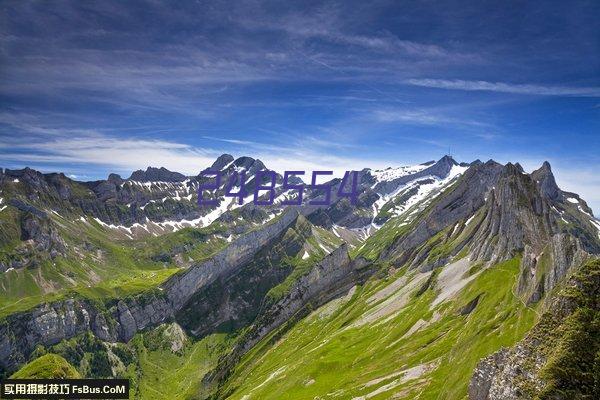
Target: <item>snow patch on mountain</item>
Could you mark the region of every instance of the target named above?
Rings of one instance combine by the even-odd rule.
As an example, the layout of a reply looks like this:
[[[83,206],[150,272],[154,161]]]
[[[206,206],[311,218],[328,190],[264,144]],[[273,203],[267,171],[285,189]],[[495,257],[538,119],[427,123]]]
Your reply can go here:
[[[396,205],[389,210],[393,216],[399,216],[410,210],[412,215],[414,215],[421,211],[426,205],[426,203],[433,199],[445,187],[466,171],[469,167],[457,165],[453,165],[445,178],[441,179],[433,175],[418,178],[400,186],[389,195],[384,195],[380,194],[380,198],[373,204],[374,218],[378,215],[379,211],[390,201],[417,188],[416,193],[409,197],[404,203]],[[418,208],[410,209],[419,204]]]
[[[476,216],[475,214],[473,215],[469,218],[467,220],[465,223],[465,226],[468,226],[472,221],[475,217]]]
[[[384,181],[391,181],[398,178],[416,173],[429,167],[426,165],[417,165],[413,166],[389,167],[383,170],[371,170],[370,172],[373,177],[377,180],[377,183]]]
[[[594,218],[593,217],[590,221],[594,227],[598,230],[598,236],[600,239],[600,221]]]

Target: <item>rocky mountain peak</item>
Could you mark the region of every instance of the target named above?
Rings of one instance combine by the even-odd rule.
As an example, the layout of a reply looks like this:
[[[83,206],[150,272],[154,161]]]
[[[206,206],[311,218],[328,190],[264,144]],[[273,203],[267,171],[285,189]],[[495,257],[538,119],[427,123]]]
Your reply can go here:
[[[110,174],[109,175],[107,181],[115,184],[119,184],[123,183],[124,180],[123,179],[119,174],[112,173]]]
[[[453,158],[451,155],[445,155],[437,162],[442,162],[451,164],[452,165],[458,165],[458,164]]]
[[[505,165],[504,170],[502,175],[506,177],[514,175],[518,175],[522,174],[523,171],[521,166],[517,163],[518,164],[514,164],[509,162]]]
[[[544,161],[544,162],[540,168],[532,172],[531,177],[537,182],[544,197],[549,198],[553,200],[557,200],[561,195],[561,191],[557,185],[549,163],[548,161]]]
[[[137,170],[132,173],[128,180],[143,182],[159,181],[166,182],[179,182],[185,180],[186,178],[184,175],[177,172],[170,171],[163,167],[158,168],[152,167],[148,167],[145,171],[141,170]]]
[[[234,161],[234,165],[239,168],[244,169],[250,174],[254,174],[260,170],[267,169],[263,162],[261,160],[250,157],[244,156],[239,158]]]
[[[214,163],[211,165],[210,170],[216,170],[220,171],[221,170],[229,164],[234,161],[234,157],[230,154],[224,153],[216,159]]]
[[[445,155],[433,165],[427,169],[431,175],[435,175],[441,178],[446,177],[450,171],[452,167],[459,164],[449,155]]]
[[[17,180],[26,184],[26,186],[31,188],[34,192],[37,191],[43,190],[47,185],[44,178],[44,175],[40,172],[36,170],[26,167],[26,168],[17,170],[5,169],[4,174],[5,177],[11,180]]]

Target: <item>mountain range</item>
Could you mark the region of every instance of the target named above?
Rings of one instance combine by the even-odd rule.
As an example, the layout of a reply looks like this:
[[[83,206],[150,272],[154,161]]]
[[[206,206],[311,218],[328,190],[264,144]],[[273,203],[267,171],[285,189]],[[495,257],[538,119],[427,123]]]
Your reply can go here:
[[[111,173],[106,180],[79,182],[59,173],[43,173],[30,169],[0,169],[0,373],[6,377],[59,377],[129,378],[134,399],[474,399],[567,399],[600,398],[600,223],[582,198],[558,188],[549,163],[528,174],[519,164],[488,162],[459,163],[448,155],[416,166],[359,170],[356,203],[337,195],[342,180],[332,179],[332,203],[327,205],[282,206],[293,194],[283,188],[283,176],[276,176],[274,205],[239,204],[220,190],[214,192],[215,206],[198,206],[198,189],[208,179],[152,167],[134,172],[126,179]],[[257,172],[268,168],[259,159],[222,154],[209,168],[226,176],[245,170],[249,192],[258,185]],[[320,198],[323,191],[307,189],[305,200]]]

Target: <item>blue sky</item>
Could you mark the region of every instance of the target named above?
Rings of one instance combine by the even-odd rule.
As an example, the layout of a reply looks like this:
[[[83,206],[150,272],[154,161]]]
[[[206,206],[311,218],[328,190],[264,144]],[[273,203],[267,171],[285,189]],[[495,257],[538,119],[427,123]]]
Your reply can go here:
[[[276,2],[254,1],[125,2],[35,1],[5,1],[0,4],[0,166],[12,168],[29,166],[45,171],[63,171],[84,180],[104,177],[113,170],[126,176],[134,169],[160,165],[189,174],[197,173],[223,152],[258,157],[273,169],[333,169],[337,171],[408,164],[437,159],[449,151],[460,161],[496,159],[501,162],[518,161],[529,171],[549,159],[562,188],[580,193],[598,213],[600,209],[600,27],[600,4],[596,1],[552,2],[388,1]]]

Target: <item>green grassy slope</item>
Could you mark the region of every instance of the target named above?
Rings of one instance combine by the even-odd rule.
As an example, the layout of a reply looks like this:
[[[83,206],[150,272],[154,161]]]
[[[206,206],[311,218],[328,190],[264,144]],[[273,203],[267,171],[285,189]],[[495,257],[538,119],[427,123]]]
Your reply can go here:
[[[12,379],[58,379],[79,378],[81,377],[77,370],[62,357],[55,354],[46,354],[25,365],[10,377]]]
[[[126,378],[130,380],[130,399],[175,400],[185,400],[194,397],[198,391],[202,376],[216,365],[217,358],[227,349],[231,338],[223,334],[210,335],[200,340],[187,336],[176,324],[164,324],[153,329],[138,334],[128,343],[104,343],[90,334],[83,334],[62,342],[47,349],[39,346],[32,356],[32,360],[11,377],[16,378],[43,378],[47,377],[66,378],[72,377],[99,378]]]
[[[429,275],[400,271],[386,280],[374,280],[357,289],[350,299],[337,300],[324,306],[296,325],[274,344],[268,337],[245,356],[226,385],[232,399],[284,399],[331,398],[387,399],[394,394],[401,398],[414,398],[418,393],[420,399],[460,399],[466,396],[467,385],[473,369],[480,358],[521,339],[534,323],[535,313],[511,293],[518,275],[519,258],[479,272],[454,298],[431,307],[439,292],[435,287],[436,275],[429,280],[430,286],[426,286]],[[466,306],[476,298],[479,302],[470,314],[463,315]],[[415,325],[422,325],[417,333],[410,334]]]
[[[10,270],[0,275],[0,317],[19,311],[28,309],[40,303],[53,301],[68,296],[81,296],[94,299],[118,298],[140,292],[154,287],[161,283],[184,266],[203,260],[226,246],[228,241],[218,236],[222,229],[217,223],[202,229],[187,228],[157,237],[152,236],[137,240],[127,239],[91,220],[72,220],[56,214],[51,214],[52,219],[66,245],[66,253],[55,258],[43,257],[32,266]],[[2,217],[6,222],[17,217],[8,215],[5,210]],[[0,256],[8,254],[9,249],[0,249]]]
[[[170,341],[162,341],[156,337],[163,335],[166,328],[162,326],[152,331],[138,335],[130,343],[130,347],[134,348],[137,362],[128,365],[128,374],[134,378],[135,384],[135,398],[143,399],[170,400],[184,400],[194,397],[199,388],[200,382],[205,373],[215,366],[218,357],[227,346],[228,340],[227,336],[223,334],[210,335],[198,341],[189,338],[185,340],[181,349],[173,352]]]

